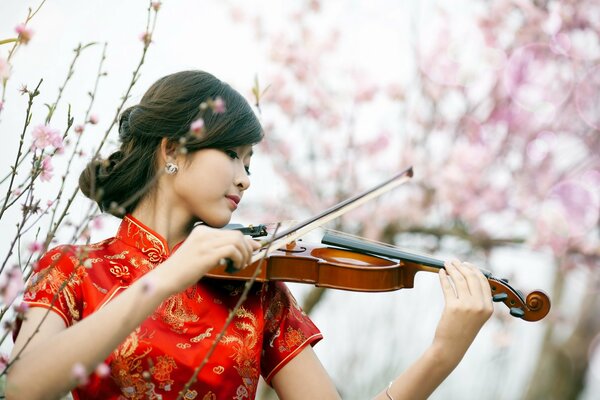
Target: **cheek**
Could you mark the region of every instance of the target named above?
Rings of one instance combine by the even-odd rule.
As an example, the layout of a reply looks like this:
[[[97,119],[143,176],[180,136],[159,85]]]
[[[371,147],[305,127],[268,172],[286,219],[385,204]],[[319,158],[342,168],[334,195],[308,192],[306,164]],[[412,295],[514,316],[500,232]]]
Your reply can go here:
[[[233,169],[229,160],[225,160],[213,159],[212,162],[200,162],[183,171],[181,175],[177,177],[176,186],[179,193],[186,193],[193,196],[200,196],[204,198],[221,197],[231,184],[233,180]]]

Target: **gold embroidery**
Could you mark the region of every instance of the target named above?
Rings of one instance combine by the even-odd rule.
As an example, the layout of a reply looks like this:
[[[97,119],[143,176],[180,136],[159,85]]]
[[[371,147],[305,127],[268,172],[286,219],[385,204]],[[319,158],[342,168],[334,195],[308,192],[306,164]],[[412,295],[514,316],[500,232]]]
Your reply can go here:
[[[302,343],[306,340],[306,338],[303,332],[299,329],[293,329],[292,327],[288,327],[287,331],[284,336],[284,339],[287,347],[290,348],[294,347]]]
[[[259,323],[255,315],[241,306],[236,313],[236,318],[235,327],[241,332],[236,335],[227,335],[223,337],[222,342],[232,344],[232,348],[235,352],[232,356],[237,364],[235,368],[242,379],[243,386],[238,387],[237,392],[238,398],[246,397],[253,398],[258,383],[259,371],[258,361],[255,357],[255,351],[254,349],[257,344],[258,339]]]
[[[224,372],[225,368],[222,366],[217,366],[213,368],[213,372],[218,375],[222,374]]]
[[[116,254],[110,255],[105,255],[104,258],[107,259],[111,260],[120,259],[125,259],[129,252],[130,251],[126,250]]]
[[[204,339],[212,336],[211,331],[212,333],[213,329],[214,328],[210,327],[203,333],[197,336],[190,339],[191,342],[197,343],[203,340]]]
[[[184,333],[185,330],[182,329],[187,322],[197,322],[199,318],[190,309],[185,307],[181,294],[176,294],[166,299],[161,306],[158,311],[163,322],[164,322],[170,326],[172,330],[178,333]]]
[[[158,356],[156,363],[152,369],[151,368],[152,375],[159,383],[159,388],[162,389],[169,388],[174,382],[170,377],[172,370],[178,368],[173,358],[167,355],[164,356]]]
[[[77,304],[75,295],[77,288],[81,283],[81,278],[85,273],[85,267],[78,265],[73,273],[68,276],[56,267],[50,267],[42,271],[34,277],[25,297],[27,299],[32,299],[36,298],[38,292],[44,292],[53,296],[61,291],[61,296],[59,296],[56,302],[66,308],[73,320],[80,320],[80,313]],[[57,253],[51,257],[53,262],[57,262],[57,260],[63,254]],[[38,301],[50,304],[51,302],[47,300],[38,299]]]
[[[177,343],[176,346],[177,348],[184,349],[190,348],[192,346],[188,343]]]
[[[215,394],[211,391],[208,391],[204,396],[202,400],[217,400],[217,398]]]
[[[196,390],[190,390],[188,389],[186,393],[184,395],[184,399],[187,399],[192,400],[196,398],[198,393],[197,392]]]
[[[110,364],[111,370],[111,374],[116,383],[121,389],[123,395],[128,399],[139,399],[154,398],[153,384],[148,383],[144,377],[144,370],[142,362],[153,349],[149,346],[136,356],[135,352],[141,342],[148,344],[147,339],[152,338],[153,334],[146,332],[142,333],[139,327],[127,337],[127,338],[113,353],[114,357]]]
[[[120,265],[115,263],[112,261],[109,263],[113,265],[112,266],[109,270],[115,277],[120,278],[125,277],[129,277],[130,275],[128,267],[124,265]]]

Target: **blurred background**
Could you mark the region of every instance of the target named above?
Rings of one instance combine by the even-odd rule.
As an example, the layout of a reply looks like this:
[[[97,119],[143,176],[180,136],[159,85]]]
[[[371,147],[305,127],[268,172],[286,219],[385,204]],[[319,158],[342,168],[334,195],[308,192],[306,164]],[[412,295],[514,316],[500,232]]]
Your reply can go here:
[[[135,105],[152,82],[166,74],[187,69],[204,69],[235,87],[254,105],[265,129],[265,139],[254,151],[251,186],[233,222],[257,224],[304,219],[413,165],[416,177],[409,183],[337,220],[331,228],[443,258],[458,257],[489,270],[526,294],[540,288],[552,298],[552,311],[538,323],[513,318],[501,303],[457,369],[430,398],[435,399],[595,399],[600,397],[600,238],[600,4],[597,0],[561,1],[493,0],[420,1],[414,0],[326,1],[222,0],[145,2],[55,0],[51,2],[6,0],[0,4],[0,79],[3,83],[0,107],[0,222],[0,236],[3,354],[9,354],[22,283],[42,251],[59,243],[95,241],[112,236],[120,220],[102,215],[75,189],[80,170],[96,152],[107,157],[117,145],[116,116],[123,106]],[[421,354],[431,341],[444,303],[435,274],[419,273],[413,289],[367,294],[289,285],[326,337],[315,349],[345,399],[366,399],[375,395]],[[30,149],[39,124],[65,135],[61,143],[48,144],[44,154]],[[273,398],[265,387],[258,398]],[[38,90],[28,111],[29,93]]]

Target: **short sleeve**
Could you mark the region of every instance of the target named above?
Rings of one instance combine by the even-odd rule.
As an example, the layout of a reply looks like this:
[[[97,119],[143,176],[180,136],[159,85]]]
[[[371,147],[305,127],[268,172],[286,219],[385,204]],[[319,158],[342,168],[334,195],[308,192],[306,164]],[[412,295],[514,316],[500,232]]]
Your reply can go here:
[[[82,295],[81,284],[85,269],[76,255],[75,246],[59,246],[47,252],[39,261],[37,271],[28,282],[24,295],[23,301],[31,307],[41,307],[49,309],[57,313],[64,321],[66,326],[70,326],[81,318],[82,308]]]
[[[265,319],[263,346],[263,351],[261,359],[261,373],[266,382],[270,384],[271,380],[276,373],[308,345],[314,345],[323,337],[320,331],[299,306],[287,287],[283,282],[272,282],[264,285],[263,294],[264,298],[263,303]]]

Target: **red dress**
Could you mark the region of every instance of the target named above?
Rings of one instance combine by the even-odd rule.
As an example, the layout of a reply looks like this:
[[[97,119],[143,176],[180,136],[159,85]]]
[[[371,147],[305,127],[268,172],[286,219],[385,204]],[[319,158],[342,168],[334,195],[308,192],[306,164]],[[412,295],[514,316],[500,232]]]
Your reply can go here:
[[[176,399],[195,369],[202,361],[222,328],[230,310],[235,306],[243,289],[243,283],[203,278],[199,283],[180,293],[167,298],[105,361],[111,370],[109,377],[101,378],[92,373],[88,383],[75,389],[73,393],[75,399]],[[322,338],[320,331],[300,308],[286,286],[281,281],[261,284],[255,284],[210,358],[200,372],[197,380],[184,394],[183,399],[221,400],[226,399],[254,399],[260,374],[269,383],[275,373],[309,344],[313,345]],[[52,249],[41,259],[39,272],[34,275],[24,296],[24,301],[32,307],[44,307],[58,313],[69,327],[97,310],[124,290],[133,282],[170,256],[170,252],[165,240],[128,214],[123,220],[116,236],[96,244],[85,246],[62,246]]]

